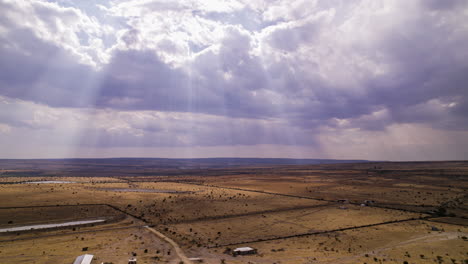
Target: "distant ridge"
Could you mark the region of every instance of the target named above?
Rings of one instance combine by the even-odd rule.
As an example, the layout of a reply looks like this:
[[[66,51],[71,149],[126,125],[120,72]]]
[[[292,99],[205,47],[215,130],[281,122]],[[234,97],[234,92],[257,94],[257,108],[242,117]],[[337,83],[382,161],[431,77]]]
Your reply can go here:
[[[283,158],[231,158],[204,158],[182,159],[171,159],[173,160],[182,161],[186,161],[198,163],[205,163],[222,164],[232,166],[257,165],[301,165],[324,164],[349,163],[371,162],[367,160],[348,160],[326,159],[305,159]]]
[[[359,163],[372,162],[367,160],[349,160],[327,159],[305,159],[283,158],[199,158],[123,158],[78,158],[56,159],[0,159],[0,166],[5,167],[13,166],[17,167],[22,165],[25,166],[58,165],[66,166],[71,165],[81,165],[85,164],[97,166],[141,166],[169,168],[195,168],[199,167],[208,168],[216,168],[244,166],[275,165],[307,165],[326,164],[349,163]]]

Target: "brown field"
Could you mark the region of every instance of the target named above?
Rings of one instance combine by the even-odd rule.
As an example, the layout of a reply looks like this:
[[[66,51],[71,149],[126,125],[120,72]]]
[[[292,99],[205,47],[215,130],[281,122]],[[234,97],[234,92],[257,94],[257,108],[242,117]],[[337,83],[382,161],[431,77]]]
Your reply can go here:
[[[149,225],[177,243],[188,257],[201,257],[207,263],[406,263],[468,263],[468,162],[439,162],[377,163],[241,167],[194,169],[177,169],[138,165],[118,166],[114,163],[101,165],[83,163],[70,165],[35,161],[31,163],[2,161],[0,173],[0,229],[19,226],[105,218],[105,222],[81,226],[0,233],[0,263],[72,263],[76,256],[87,253],[96,255],[94,263],[125,263],[133,253],[137,253],[138,263],[178,263],[182,260],[171,244],[151,232],[143,226]],[[258,254],[234,257],[224,252],[241,246],[249,246],[258,249]],[[44,180],[71,182],[67,183],[24,183]],[[360,206],[366,200],[375,201],[367,206]],[[346,198],[344,204],[337,201]]]
[[[171,251],[171,247],[152,236],[143,228],[127,228],[129,229],[108,230],[85,233],[79,233],[75,234],[71,232],[66,235],[61,235],[46,237],[39,237],[32,239],[0,243],[0,263],[73,263],[75,257],[86,253],[93,254],[96,259],[93,263],[109,262],[118,263],[125,263],[134,251],[137,255],[137,257],[140,263],[178,263],[177,256],[167,254]],[[85,247],[89,249],[85,252],[81,251]]]
[[[252,241],[259,238],[266,239],[281,237],[312,232],[318,232],[371,224],[414,218],[420,217],[419,214],[367,207],[351,206],[346,206],[347,209],[340,209],[337,205],[324,207],[286,211],[271,213],[267,213],[216,220],[201,221],[171,225],[168,226],[169,231],[174,231],[178,234],[176,238],[181,244],[190,246],[190,241],[212,246],[218,244],[222,245],[244,241]]]

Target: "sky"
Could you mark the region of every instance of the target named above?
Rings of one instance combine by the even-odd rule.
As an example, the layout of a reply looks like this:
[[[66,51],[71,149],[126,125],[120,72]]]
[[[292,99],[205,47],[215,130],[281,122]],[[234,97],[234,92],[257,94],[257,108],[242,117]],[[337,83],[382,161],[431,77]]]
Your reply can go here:
[[[325,1],[259,0],[101,0],[0,0],[0,158],[142,157],[269,157],[389,160],[468,160],[468,0],[394,0],[329,0]]]

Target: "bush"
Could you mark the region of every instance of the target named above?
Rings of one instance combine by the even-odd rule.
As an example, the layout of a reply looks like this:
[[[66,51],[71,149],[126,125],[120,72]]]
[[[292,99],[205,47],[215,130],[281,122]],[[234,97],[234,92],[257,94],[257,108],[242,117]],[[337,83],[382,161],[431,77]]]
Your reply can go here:
[[[447,212],[447,211],[444,207],[440,207],[440,209],[439,207],[436,213],[438,216],[445,216]]]

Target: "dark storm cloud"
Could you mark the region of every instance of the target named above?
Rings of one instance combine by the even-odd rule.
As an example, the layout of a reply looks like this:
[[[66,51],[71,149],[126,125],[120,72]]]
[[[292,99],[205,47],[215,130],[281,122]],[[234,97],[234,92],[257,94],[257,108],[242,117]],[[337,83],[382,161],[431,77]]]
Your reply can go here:
[[[414,122],[439,123],[447,123],[448,127],[453,128],[454,124],[446,119],[456,119],[458,123],[454,126],[466,128],[468,124],[466,117],[468,113],[463,111],[456,113],[457,109],[466,109],[468,94],[468,51],[462,47],[468,40],[466,35],[458,33],[460,29],[450,24],[444,23],[452,14],[442,13],[435,17],[423,12],[412,24],[405,26],[405,31],[400,32],[396,31],[392,34],[381,40],[382,50],[386,53],[384,60],[394,69],[391,73],[375,78],[370,78],[367,84],[368,104],[379,105],[386,107],[392,115],[392,122],[403,122],[410,123]],[[453,102],[454,106],[446,108],[442,114],[441,109],[434,109],[435,105],[430,103],[431,100],[438,100],[447,105]]]
[[[145,50],[140,51],[132,50],[126,51],[119,51],[113,54],[113,58],[106,67],[103,76],[103,81],[100,85],[100,93],[97,98],[96,106],[124,109],[153,109],[169,111],[184,111],[183,107],[187,107],[189,94],[187,88],[187,76],[179,70],[173,69],[168,65],[160,61],[153,51]]]
[[[256,111],[266,111],[266,104],[257,105],[257,101],[249,96],[250,91],[265,87],[265,78],[262,67],[258,61],[248,53],[250,46],[250,39],[233,29],[223,42],[219,53],[207,52],[196,59],[191,67],[191,74],[162,62],[153,50],[134,50],[116,51],[111,61],[103,70],[103,80],[100,85],[96,106],[132,110],[154,110],[184,112],[196,112],[216,114],[222,114],[230,116],[247,116],[249,111],[252,116],[257,116]],[[224,74],[229,75],[229,80],[225,79]]]
[[[0,93],[5,96],[44,103],[53,106],[82,107],[89,106],[88,96],[96,92],[97,87],[93,84],[100,78],[91,67],[81,64],[75,62],[77,58],[72,56],[67,52],[61,48],[53,44],[45,42],[37,37],[28,29],[18,29],[0,38],[0,41],[4,44],[0,51]]]
[[[390,69],[383,74],[369,75],[360,88],[365,92],[349,89],[348,91],[328,85],[326,80],[317,85],[318,78],[309,82],[311,95],[305,98],[306,102],[300,111],[300,117],[294,121],[298,123],[317,125],[308,119],[326,120],[332,118],[344,119],[349,118],[354,120],[355,127],[372,130],[383,129],[387,126],[394,123],[426,123],[442,129],[465,129],[468,125],[466,106],[468,95],[468,51],[462,47],[468,42],[467,34],[461,34],[461,28],[455,23],[463,21],[460,8],[467,5],[460,2],[454,2],[429,7],[444,10],[435,14],[430,12],[423,6],[419,14],[412,16],[410,21],[394,27],[387,28],[388,32],[377,32],[379,39],[372,45],[356,46],[353,52],[361,57],[384,64]],[[385,108],[389,115],[380,120],[363,118],[357,121],[360,117]],[[279,38],[279,39],[297,49],[297,37]],[[304,36],[300,27],[289,29],[289,36]],[[445,102],[445,108],[430,101],[432,100]],[[273,38],[272,43],[277,46]],[[346,63],[345,57],[342,63]],[[318,44],[313,42],[309,45]]]
[[[464,6],[465,4],[466,6],[466,1],[462,0],[447,0],[443,1],[433,0],[427,0],[422,2],[423,4],[424,5],[429,8],[435,10],[452,10],[455,8],[459,8]]]

